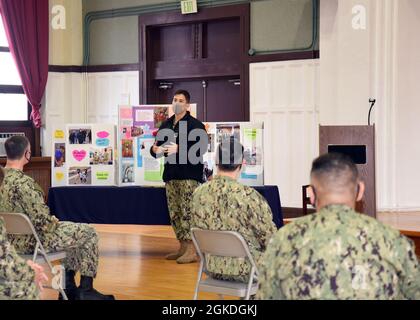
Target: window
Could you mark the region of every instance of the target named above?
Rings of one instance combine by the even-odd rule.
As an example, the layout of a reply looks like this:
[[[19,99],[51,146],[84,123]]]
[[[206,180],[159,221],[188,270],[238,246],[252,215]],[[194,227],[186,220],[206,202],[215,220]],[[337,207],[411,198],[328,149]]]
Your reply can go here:
[[[0,121],[29,121],[29,105],[23,89],[19,74],[9,49],[9,46],[1,17],[0,14]]]

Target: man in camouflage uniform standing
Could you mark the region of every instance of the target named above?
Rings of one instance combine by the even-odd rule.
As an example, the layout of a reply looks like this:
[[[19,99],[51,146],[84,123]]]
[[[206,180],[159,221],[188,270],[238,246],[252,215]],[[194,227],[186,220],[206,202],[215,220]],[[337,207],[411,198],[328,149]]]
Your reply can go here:
[[[260,275],[260,288],[257,296],[261,299],[411,299],[420,299],[420,276],[419,263],[415,254],[414,245],[397,231],[367,216],[355,212],[355,203],[363,198],[364,185],[359,179],[357,168],[349,157],[339,154],[328,154],[320,157],[313,162],[311,174],[311,184],[310,197],[318,212],[312,215],[298,219],[282,228],[272,239],[263,258],[264,263]]]
[[[169,212],[172,226],[180,245],[179,250],[166,256],[166,260],[175,260],[180,264],[192,263],[197,261],[197,256],[192,242],[191,233],[191,216],[190,203],[193,192],[202,182],[203,173],[204,167],[202,158],[204,154],[201,150],[206,150],[207,146],[207,141],[202,141],[203,136],[207,139],[204,124],[190,115],[188,110],[190,101],[190,94],[184,90],[179,90],[174,94],[173,105],[173,109],[174,115],[162,124],[157,134],[156,142],[151,148],[150,152],[153,157],[157,158],[165,156],[165,161],[163,179],[166,185],[166,192]],[[194,131],[199,133],[202,132],[201,137],[198,142],[204,147],[195,155],[199,160],[197,164],[190,160],[190,149],[197,141],[189,141],[190,133]]]
[[[0,217],[0,300],[39,300],[39,289],[42,288],[42,282],[48,279],[47,278],[42,267],[30,261],[26,262],[17,254],[13,246],[11,246],[7,238],[6,230],[3,219]],[[1,186],[4,176],[4,172],[0,167],[0,184]]]
[[[66,222],[61,222],[55,217],[50,214],[48,206],[44,202],[44,196],[41,187],[30,177],[23,173],[23,168],[30,160],[31,151],[29,142],[25,137],[15,136],[8,139],[5,144],[7,156],[7,163],[5,169],[5,175],[2,187],[0,191],[0,210],[4,212],[10,212],[23,213],[29,217],[43,245],[46,250],[55,251],[65,250],[67,254],[64,264],[66,271],[66,293],[70,299],[88,300],[95,299],[105,300],[114,299],[113,296],[107,296],[100,293],[93,288],[93,280],[96,276],[97,272],[99,254],[98,249],[98,236],[94,228],[86,224],[81,224]],[[32,236],[11,236],[9,240],[20,254],[30,254],[34,252],[36,241]],[[80,286],[76,287],[75,275],[79,271],[81,275]]]
[[[258,267],[262,255],[271,236],[277,231],[271,210],[265,199],[253,188],[240,184],[237,180],[241,171],[243,160],[243,147],[236,139],[225,139],[218,147],[216,159],[218,174],[209,182],[201,186],[194,192],[192,204],[193,226],[204,230],[233,231],[240,233],[248,244],[251,253]],[[207,269],[214,279],[248,282],[251,266],[248,261],[226,257],[207,256]]]

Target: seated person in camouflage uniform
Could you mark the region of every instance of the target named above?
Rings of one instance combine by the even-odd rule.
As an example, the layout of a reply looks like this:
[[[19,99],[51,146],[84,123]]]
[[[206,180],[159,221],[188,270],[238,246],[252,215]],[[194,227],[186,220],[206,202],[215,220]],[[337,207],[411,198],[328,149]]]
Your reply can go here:
[[[277,230],[273,220],[271,209],[265,199],[253,188],[240,184],[237,180],[241,171],[243,160],[243,147],[236,139],[228,139],[222,141],[217,150],[217,175],[209,182],[199,187],[193,194],[192,207],[192,226],[205,230],[232,231],[240,233],[248,244],[251,253],[258,267],[261,255],[265,251],[268,241]],[[211,276],[217,279],[248,282],[251,266],[248,261],[232,258],[212,256],[207,256],[207,268]]]
[[[39,292],[42,287],[42,282],[46,281],[47,277],[44,272],[42,267],[30,261],[25,262],[16,252],[13,246],[11,246],[7,238],[6,229],[3,221],[0,217],[0,300],[39,300]],[[0,184],[1,186],[4,176],[4,172],[0,167]]]
[[[316,214],[300,218],[281,229],[272,239],[263,258],[264,263],[260,275],[260,286],[257,297],[261,299],[415,299],[420,299],[420,270],[413,243],[397,231],[370,217],[355,212],[355,203],[363,198],[364,184],[360,181],[357,168],[350,158],[341,154],[327,154],[316,159],[312,164],[310,199],[317,210]]]
[[[7,155],[7,163],[5,169],[5,175],[2,187],[0,191],[0,210],[4,212],[13,212],[26,214],[30,219],[46,250],[54,251],[65,250],[67,254],[64,264],[66,271],[66,293],[70,299],[93,300],[107,300],[114,299],[114,297],[101,294],[93,288],[93,280],[96,276],[98,264],[98,236],[94,228],[86,224],[79,224],[67,222],[61,222],[51,214],[48,207],[45,203],[42,189],[33,179],[23,173],[23,168],[30,160],[31,151],[29,142],[25,137],[15,136],[8,139],[5,143],[5,147]],[[13,236],[8,239],[19,254],[33,254],[36,242],[32,236]],[[75,274],[80,271],[81,276],[80,287],[76,287]]]

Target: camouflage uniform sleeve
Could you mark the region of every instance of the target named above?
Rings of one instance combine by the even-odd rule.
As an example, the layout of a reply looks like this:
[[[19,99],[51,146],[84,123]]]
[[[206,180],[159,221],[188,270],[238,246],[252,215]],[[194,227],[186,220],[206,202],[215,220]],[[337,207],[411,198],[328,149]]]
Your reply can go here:
[[[28,178],[25,182],[25,184],[15,188],[15,196],[19,197],[19,202],[26,214],[29,218],[37,231],[46,232],[53,232],[58,226],[59,220],[54,216],[50,214],[49,207],[45,204],[44,199],[44,195],[41,187],[32,179]]]
[[[271,239],[269,243],[266,251],[263,255],[261,260],[259,277],[259,289],[257,293],[257,299],[262,300],[284,300],[287,298],[282,291],[281,288],[280,278],[277,273],[282,271],[278,267],[277,262],[282,251],[282,245],[286,239],[284,235],[284,229],[279,232]]]
[[[273,215],[271,209],[266,201],[257,191],[253,191],[255,192],[249,204],[250,213],[249,218],[250,216],[249,224],[253,230],[254,233],[259,242],[262,251],[265,251],[268,243],[277,230],[277,229],[273,221]]]
[[[30,268],[26,261],[19,256],[9,242],[8,242],[3,220],[0,217],[0,277],[8,281],[34,281],[35,277],[35,273],[32,268]]]
[[[420,300],[420,266],[419,261],[415,253],[414,245],[411,240],[410,240],[404,236],[400,236],[398,241],[396,245],[397,251],[397,258],[401,263],[404,269],[404,274],[400,277],[401,281],[401,291],[407,299]]]

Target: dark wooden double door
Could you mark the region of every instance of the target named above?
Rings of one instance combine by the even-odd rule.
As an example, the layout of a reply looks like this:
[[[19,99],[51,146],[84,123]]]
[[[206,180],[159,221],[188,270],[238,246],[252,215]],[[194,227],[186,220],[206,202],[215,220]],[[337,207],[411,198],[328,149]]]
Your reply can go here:
[[[227,77],[219,79],[179,80],[173,82],[172,88],[168,89],[157,89],[156,96],[151,103],[167,103],[171,102],[174,94],[178,89],[186,89],[191,95],[191,103],[197,103],[197,115],[198,119],[209,122],[226,121],[240,121],[244,119],[241,108],[240,101],[240,85],[235,83],[236,79]],[[156,83],[157,87],[160,84]]]
[[[142,67],[141,74],[141,96],[142,103],[155,104],[164,104],[171,103],[174,93],[180,89],[188,90],[191,95],[191,103],[197,103],[197,115],[200,120],[213,122],[220,121],[247,121],[249,117],[248,97],[247,86],[243,85],[248,76],[248,65],[243,63],[243,55],[247,54],[246,50],[249,34],[243,26],[242,16],[249,14],[248,6],[227,6],[229,14],[222,8],[203,9],[200,14],[189,17],[183,16],[178,13],[163,13],[139,17],[140,33],[142,37],[140,58]]]

